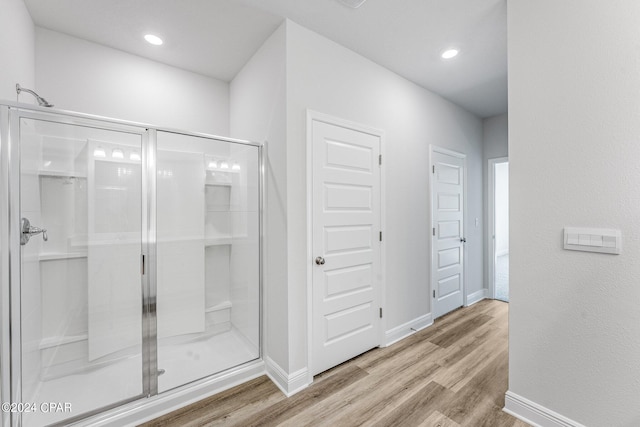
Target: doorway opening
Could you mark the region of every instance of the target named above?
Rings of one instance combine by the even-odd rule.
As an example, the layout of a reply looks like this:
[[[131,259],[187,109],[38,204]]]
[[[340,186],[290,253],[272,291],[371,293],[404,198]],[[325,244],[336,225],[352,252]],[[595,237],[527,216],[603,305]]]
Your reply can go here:
[[[509,301],[509,165],[508,158],[489,159],[490,189],[490,233],[491,237],[490,242],[491,248],[490,275],[493,298],[507,302]]]

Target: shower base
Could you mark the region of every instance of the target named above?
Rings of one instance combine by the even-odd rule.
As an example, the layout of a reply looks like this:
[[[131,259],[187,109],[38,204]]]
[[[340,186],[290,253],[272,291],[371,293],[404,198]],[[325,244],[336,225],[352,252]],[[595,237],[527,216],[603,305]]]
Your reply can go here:
[[[142,390],[142,357],[138,355],[120,359],[116,362],[99,368],[37,383],[35,392],[29,394],[36,397],[23,399],[23,403],[35,403],[37,411],[23,413],[23,427],[38,427],[61,422],[66,419],[115,404],[140,394]],[[165,371],[158,379],[158,392],[161,393],[242,364],[258,358],[258,352],[238,330],[232,329],[224,333],[195,339],[191,338],[158,340],[158,368]],[[71,411],[43,411],[41,407],[45,403],[70,403]]]

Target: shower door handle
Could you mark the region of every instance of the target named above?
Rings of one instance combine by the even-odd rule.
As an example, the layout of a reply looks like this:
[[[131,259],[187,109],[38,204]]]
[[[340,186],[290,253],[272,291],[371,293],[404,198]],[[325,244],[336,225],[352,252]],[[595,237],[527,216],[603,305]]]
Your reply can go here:
[[[20,242],[22,246],[28,243],[31,237],[38,234],[42,234],[43,240],[48,242],[47,230],[42,228],[36,227],[31,225],[29,220],[26,218],[22,218],[21,223],[21,237]]]

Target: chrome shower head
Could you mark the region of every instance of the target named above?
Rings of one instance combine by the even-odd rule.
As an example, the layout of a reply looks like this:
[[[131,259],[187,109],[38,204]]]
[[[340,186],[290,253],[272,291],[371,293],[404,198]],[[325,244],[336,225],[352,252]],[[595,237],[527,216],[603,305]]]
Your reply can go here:
[[[54,105],[50,103],[43,98],[38,96],[37,99],[40,106],[49,107],[53,107]]]
[[[50,103],[33,91],[29,89],[23,88],[18,84],[16,84],[16,91],[18,95],[22,92],[26,92],[29,93],[35,97],[39,105],[45,107],[53,107],[54,105]]]

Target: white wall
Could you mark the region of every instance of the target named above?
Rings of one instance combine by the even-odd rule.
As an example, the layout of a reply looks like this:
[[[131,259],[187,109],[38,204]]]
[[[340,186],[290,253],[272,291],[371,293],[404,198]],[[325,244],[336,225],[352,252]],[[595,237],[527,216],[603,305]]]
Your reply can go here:
[[[289,367],[289,340],[287,260],[287,229],[286,206],[287,200],[286,105],[285,60],[286,27],[283,23],[265,42],[238,74],[230,84],[230,128],[232,137],[267,143],[266,151],[267,155],[265,203],[266,213],[265,225],[266,241],[264,267],[264,296],[266,315],[264,328],[265,342],[264,355],[284,369]]]
[[[489,185],[489,180],[488,159],[508,157],[508,113],[487,118],[483,120],[483,177],[485,196],[483,201],[484,207],[483,211],[486,219],[484,226],[484,235],[485,243],[490,237],[489,222],[491,219],[489,218],[488,195],[490,190]],[[486,245],[485,252],[485,283],[487,288],[491,280],[489,277],[489,263],[492,262],[492,251],[488,245]]]
[[[640,262],[640,79],[638,54],[640,46],[640,3],[635,0],[615,0],[604,2],[597,0],[508,0],[509,50],[509,141],[511,200],[509,387],[511,392],[587,426],[640,426]],[[579,226],[616,228],[622,230],[623,248],[620,256],[562,250],[563,226]]]
[[[306,366],[306,272],[307,265],[306,158],[306,108],[384,130],[386,134],[386,156],[383,161],[386,168],[386,281],[387,285],[385,317],[387,331],[430,312],[429,282],[429,241],[431,227],[429,223],[429,143],[466,153],[468,161],[467,268],[467,287],[469,294],[482,288],[483,267],[482,158],[482,123],[476,117],[457,106],[335,43],[290,21],[287,25],[287,186],[288,273],[290,306],[290,344],[292,348],[290,370],[295,371]]]
[[[191,131],[223,135],[229,135],[229,85],[225,82],[156,62],[60,33],[36,27],[36,84],[38,93],[58,108]]]
[[[35,76],[34,62],[35,58],[34,26],[23,0],[2,0],[0,18],[0,56],[2,64],[0,68],[0,100],[15,101],[17,96],[15,88],[16,82],[25,87],[34,90]],[[20,96],[20,102],[34,103],[35,99],[30,95],[24,94]]]
[[[310,109],[381,129],[386,132],[387,203],[386,235],[388,291],[386,297],[387,331],[430,313],[429,282],[429,184],[428,156],[430,143],[466,153],[468,157],[469,176],[468,251],[468,287],[470,293],[483,288],[482,227],[482,123],[475,116],[343,47],[288,20],[265,43],[230,84],[231,136],[268,142],[267,210],[266,295],[265,354],[291,377],[307,369],[307,318],[306,271],[307,264],[306,159],[306,110]]]
[[[508,113],[503,114],[487,118],[483,120],[483,155],[486,160],[493,158],[506,157],[508,156]]]

